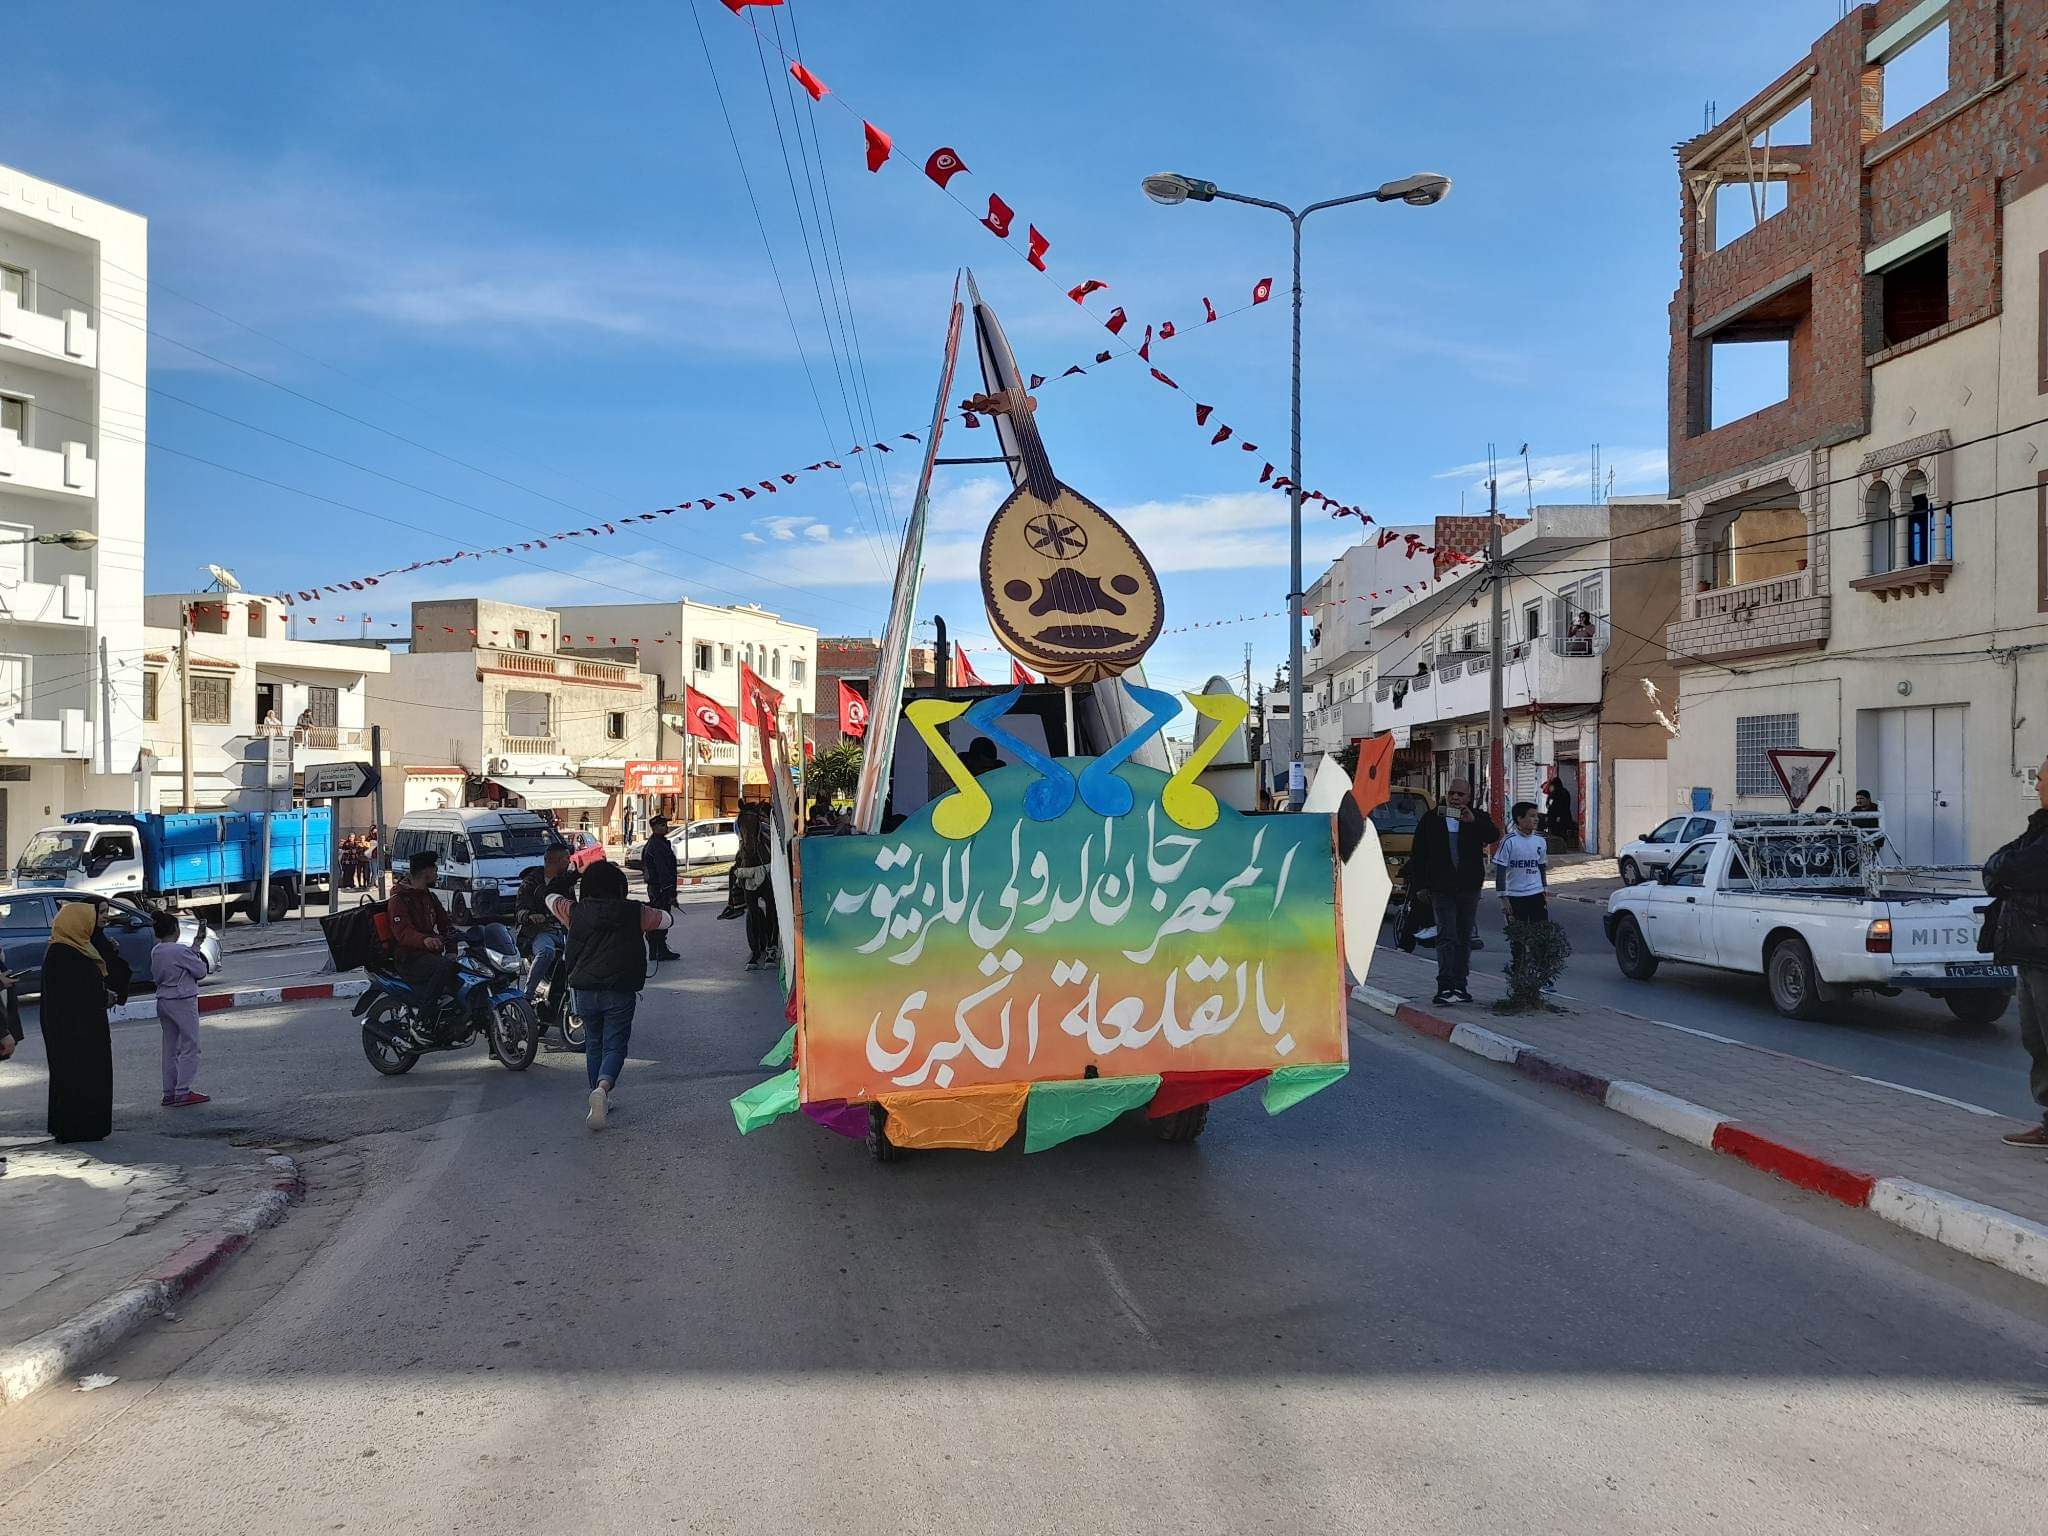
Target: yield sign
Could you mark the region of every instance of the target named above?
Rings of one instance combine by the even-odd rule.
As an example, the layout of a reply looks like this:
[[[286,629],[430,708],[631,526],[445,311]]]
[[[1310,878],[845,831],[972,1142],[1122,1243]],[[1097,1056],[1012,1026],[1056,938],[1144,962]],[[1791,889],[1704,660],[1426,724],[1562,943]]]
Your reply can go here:
[[[1809,796],[1822,775],[1838,755],[1832,750],[1796,748],[1776,748],[1765,750],[1769,763],[1785,792],[1790,810],[1797,811]]]

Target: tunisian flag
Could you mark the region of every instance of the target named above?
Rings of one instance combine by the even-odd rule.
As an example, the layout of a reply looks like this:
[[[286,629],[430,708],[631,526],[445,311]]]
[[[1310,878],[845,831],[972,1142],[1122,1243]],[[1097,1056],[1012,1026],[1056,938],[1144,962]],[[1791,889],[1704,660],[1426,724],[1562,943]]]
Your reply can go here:
[[[979,676],[964,649],[956,646],[954,652],[954,675],[953,682],[955,686],[974,687],[988,686],[983,678]]]
[[[1037,684],[1040,680],[1013,658],[1011,664],[1011,680],[1013,684],[1030,685]]]
[[[743,662],[740,669],[740,721],[764,734],[773,734],[776,730],[783,694],[771,687]]]
[[[843,679],[838,683],[839,699],[839,724],[843,736],[855,738],[864,737],[868,726],[869,714],[867,701]]]
[[[737,743],[739,739],[739,726],[731,711],[707,695],[686,685],[686,728],[689,735],[704,740]]]

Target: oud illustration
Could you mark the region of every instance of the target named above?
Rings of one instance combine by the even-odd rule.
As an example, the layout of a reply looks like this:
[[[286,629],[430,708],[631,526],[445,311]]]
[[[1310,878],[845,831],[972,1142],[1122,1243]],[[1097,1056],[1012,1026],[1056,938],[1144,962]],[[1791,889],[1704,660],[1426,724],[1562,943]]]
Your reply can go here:
[[[1035,401],[1020,387],[968,401],[968,409],[1009,417],[1025,475],[991,521],[981,550],[980,575],[986,612],[1006,651],[1059,685],[1089,684],[1117,677],[1139,661],[1162,629],[1164,600],[1150,562],[1125,530],[1105,511],[1057,480],[1035,422]]]

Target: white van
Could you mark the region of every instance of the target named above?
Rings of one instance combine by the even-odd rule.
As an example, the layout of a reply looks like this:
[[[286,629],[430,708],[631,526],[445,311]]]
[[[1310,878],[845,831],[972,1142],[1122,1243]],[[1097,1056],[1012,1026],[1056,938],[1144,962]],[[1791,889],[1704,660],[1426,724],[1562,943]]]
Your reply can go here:
[[[554,827],[536,812],[517,809],[468,808],[412,811],[406,814],[392,833],[388,855],[393,878],[403,878],[412,856],[429,850],[439,857],[438,887],[451,892],[496,889],[508,899],[516,894],[522,872],[540,863],[548,846],[564,841]]]

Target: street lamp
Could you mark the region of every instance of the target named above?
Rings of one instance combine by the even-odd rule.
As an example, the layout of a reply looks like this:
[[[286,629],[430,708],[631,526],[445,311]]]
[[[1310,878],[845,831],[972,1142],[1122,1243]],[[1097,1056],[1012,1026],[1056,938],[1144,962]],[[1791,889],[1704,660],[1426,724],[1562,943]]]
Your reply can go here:
[[[1305,796],[1305,780],[1302,774],[1305,724],[1302,709],[1303,644],[1302,501],[1301,468],[1302,223],[1312,212],[1363,201],[1429,206],[1441,201],[1451,189],[1451,179],[1436,173],[1420,173],[1384,183],[1376,190],[1317,202],[1297,211],[1279,202],[1223,191],[1213,182],[1176,173],[1161,173],[1143,177],[1142,188],[1148,198],[1166,207],[1188,202],[1230,201],[1275,210],[1290,219],[1293,239],[1290,521],[1289,668],[1291,755],[1289,782],[1289,807],[1299,810]]]
[[[21,538],[0,540],[0,547],[15,547],[31,545],[60,546],[73,551],[84,551],[96,546],[99,535],[89,530],[75,529],[62,532],[30,536]]]

